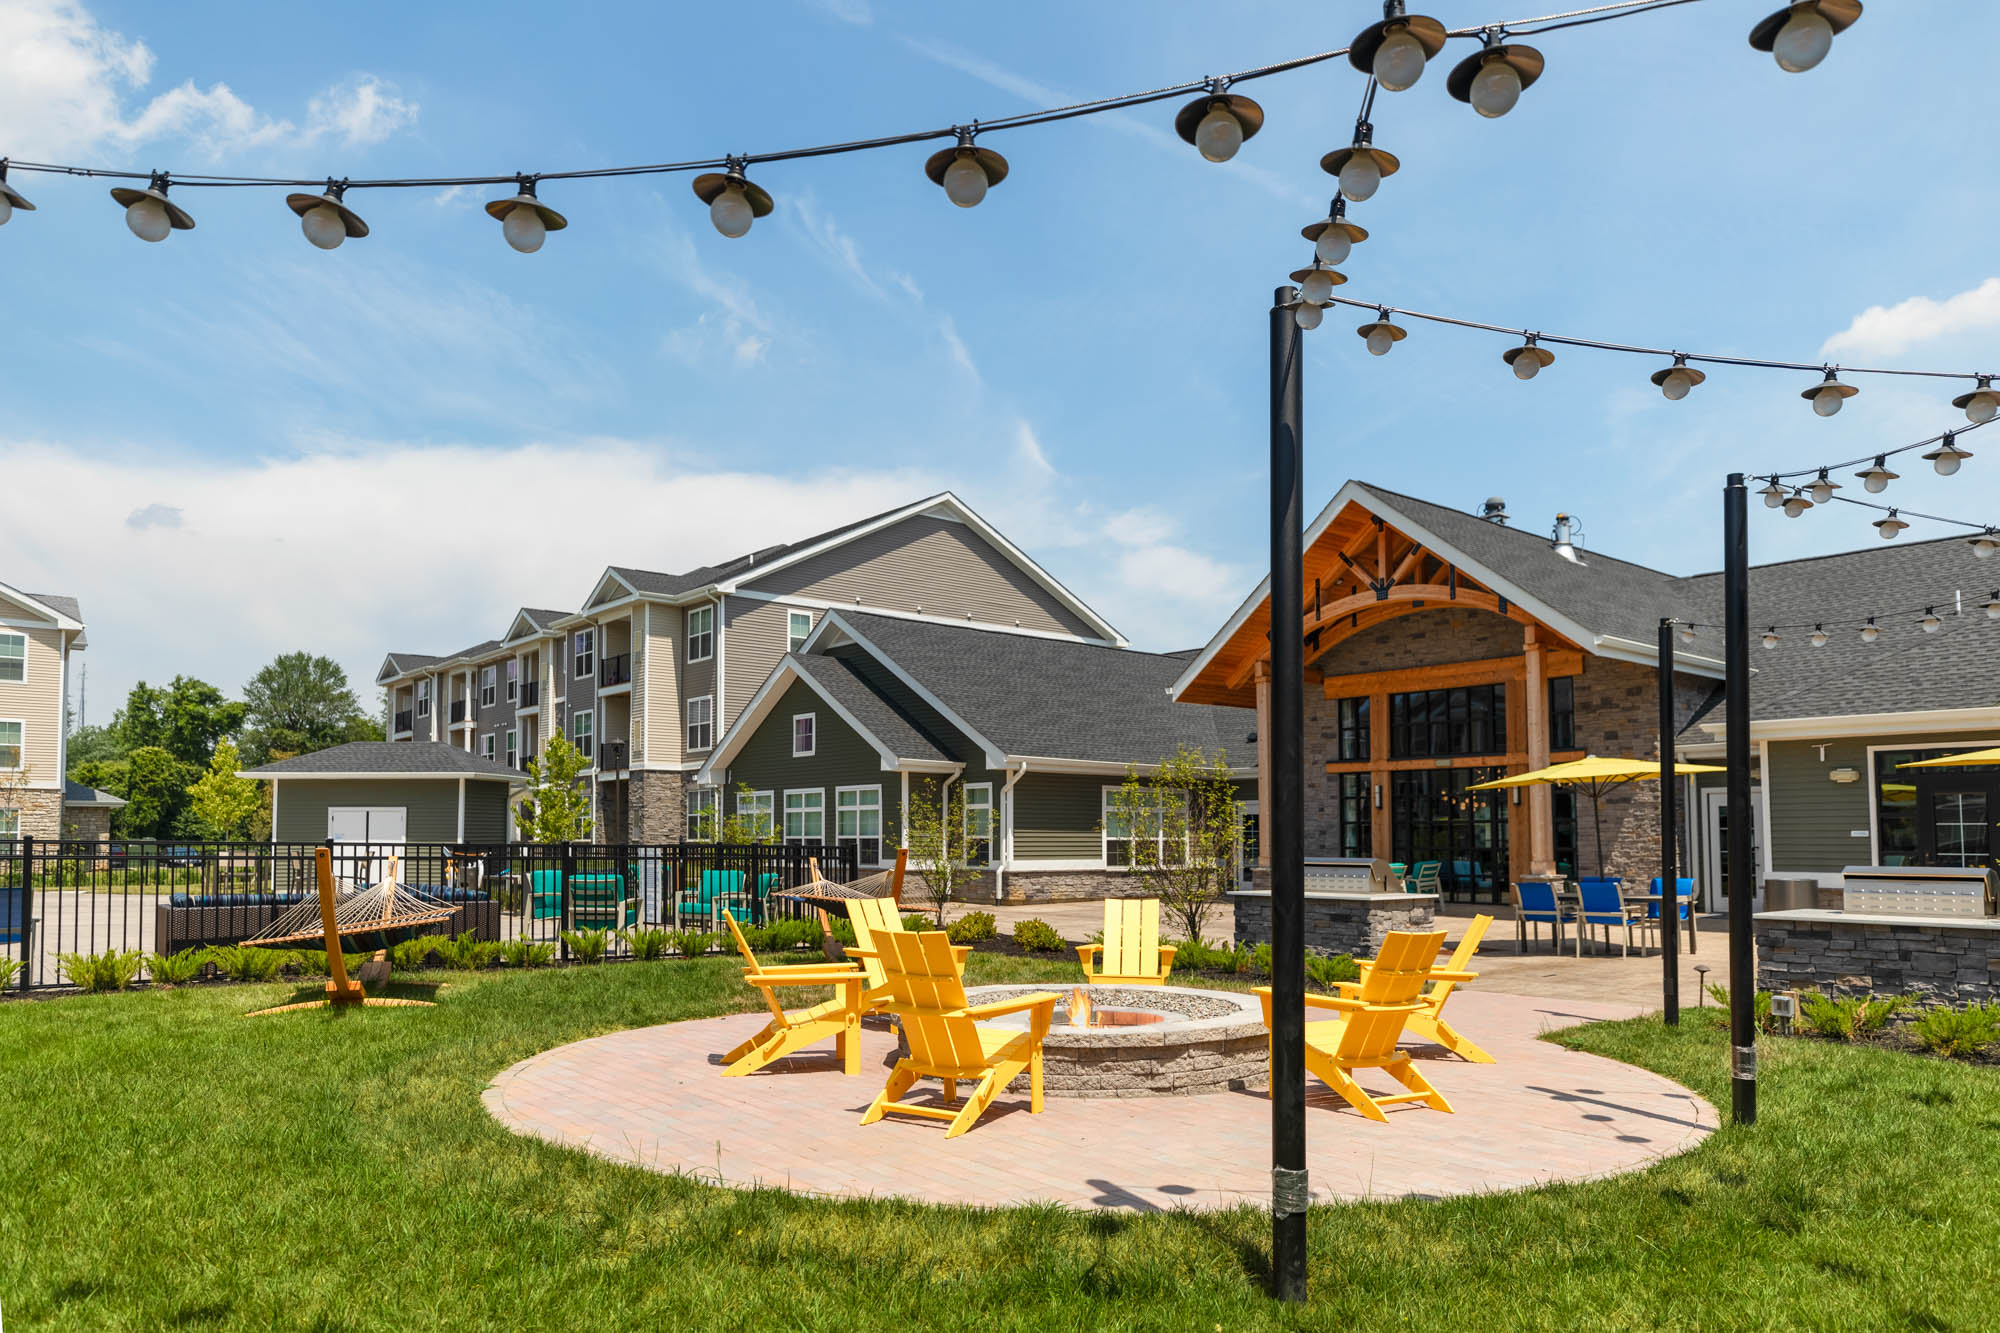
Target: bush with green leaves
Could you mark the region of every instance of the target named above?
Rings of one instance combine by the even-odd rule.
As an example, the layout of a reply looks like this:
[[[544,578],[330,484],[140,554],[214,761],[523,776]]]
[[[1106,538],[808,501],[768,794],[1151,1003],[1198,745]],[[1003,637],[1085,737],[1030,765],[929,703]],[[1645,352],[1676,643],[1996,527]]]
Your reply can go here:
[[[1775,1031],[1775,1023],[1771,1016],[1771,991],[1761,989],[1753,995],[1753,1026],[1758,1032],[1771,1033]],[[1729,1007],[1729,990],[1725,985],[1710,983],[1706,988],[1709,995],[1726,1014]]]
[[[1029,918],[1016,923],[1013,932],[1013,939],[1017,946],[1030,952],[1057,952],[1064,948],[1064,941],[1058,932],[1046,922],[1038,918]]]
[[[829,931],[834,941],[840,945],[850,947],[856,946],[858,941],[853,924],[850,920],[842,916],[832,916],[830,920]]]
[[[501,956],[507,965],[522,968],[537,968],[551,965],[555,955],[555,945],[551,942],[536,942],[521,937],[507,942],[501,948]]]
[[[903,929],[908,932],[919,932],[938,929],[940,927],[928,917],[922,914],[902,913],[899,918]]]
[[[58,961],[61,972],[74,985],[88,993],[128,989],[136,979],[145,957],[138,949],[87,954],[79,953],[58,953]]]
[[[205,961],[214,964],[221,974],[234,981],[263,982],[275,980],[291,957],[289,952],[240,945],[236,946],[211,946],[206,952]]]
[[[433,955],[439,948],[442,941],[438,936],[418,936],[401,941],[390,947],[389,954],[393,968],[407,971],[420,969],[429,965]]]
[[[2000,1001],[1958,1009],[1940,1007],[1929,1009],[1912,1023],[1912,1030],[1923,1047],[1934,1054],[1950,1058],[1976,1055],[2000,1041]]]
[[[775,951],[790,951],[805,945],[816,944],[821,937],[821,931],[816,921],[796,919],[783,919],[773,922],[765,928],[769,948]]]
[[[633,927],[618,932],[634,959],[640,961],[653,961],[667,956],[671,948],[672,932],[656,927]]]
[[[1850,1042],[1856,1042],[1879,1033],[1893,1016],[1912,1004],[1911,998],[1903,996],[1888,997],[1864,996],[1832,997],[1809,991],[1800,997],[1799,1016],[1803,1025],[1809,1030],[1825,1036],[1836,1036]]]
[[[1314,986],[1323,993],[1332,994],[1337,991],[1339,983],[1359,981],[1360,975],[1359,966],[1350,954],[1324,955],[1307,951],[1304,960],[1305,972]]]
[[[997,923],[995,915],[991,912],[975,911],[966,914],[951,922],[947,928],[948,937],[953,944],[969,944],[994,939],[997,934]]]
[[[473,931],[467,930],[454,937],[446,938],[436,944],[436,952],[445,967],[456,970],[482,970],[490,966],[501,956],[502,948],[498,943],[478,940]]]
[[[694,930],[677,930],[668,933],[668,946],[674,955],[686,958],[704,958],[721,938],[713,933]],[[754,951],[765,946],[761,942],[764,933],[758,927],[743,928],[746,941]],[[756,931],[760,939],[751,940],[751,931]]]
[[[1253,963],[1252,951],[1246,946],[1211,945],[1199,939],[1178,942],[1174,965],[1177,972],[1209,972],[1233,975],[1248,972]]]
[[[571,960],[583,963],[597,963],[602,961],[607,951],[610,938],[610,930],[597,928],[562,932],[561,938],[569,947]]]
[[[199,977],[208,960],[203,949],[195,946],[170,954],[151,953],[147,958],[146,967],[153,982],[164,985],[178,985],[190,983]]]
[[[302,977],[311,978],[331,976],[330,958],[326,950],[305,949],[296,951],[291,955],[291,964]],[[345,968],[351,977],[370,956],[368,951],[343,952],[341,956]]]
[[[4,991],[12,986],[23,968],[23,964],[18,959],[0,958],[0,991]]]

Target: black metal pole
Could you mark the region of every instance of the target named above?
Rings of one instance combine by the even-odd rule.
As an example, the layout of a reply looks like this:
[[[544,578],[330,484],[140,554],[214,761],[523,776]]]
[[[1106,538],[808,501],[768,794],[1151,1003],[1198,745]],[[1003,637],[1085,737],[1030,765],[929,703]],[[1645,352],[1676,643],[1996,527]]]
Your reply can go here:
[[[1751,913],[1753,893],[1752,820],[1750,801],[1749,675],[1747,656],[1749,629],[1746,494],[1743,474],[1731,474],[1726,488],[1724,521],[1726,674],[1725,693],[1728,847],[1729,973],[1732,1117],[1737,1124],[1754,1125],[1756,1113],[1756,1072],[1754,1010],[1755,985]]]
[[[1280,285],[1270,315],[1271,405],[1270,466],[1270,640],[1272,675],[1268,747],[1272,801],[1270,816],[1272,991],[1271,1074],[1272,1078],[1273,1294],[1287,1302],[1303,1302],[1307,1294],[1307,1203],[1304,1066],[1303,789],[1304,663],[1299,619],[1303,605],[1302,532],[1302,414],[1301,333],[1293,313],[1296,290]]]
[[[1658,658],[1661,773],[1660,780],[1661,868],[1660,928],[1663,976],[1663,1016],[1667,1026],[1679,1025],[1678,946],[1680,911],[1677,884],[1677,825],[1678,779],[1676,775],[1676,714],[1673,683],[1675,622],[1670,618],[1661,619],[1658,632]]]

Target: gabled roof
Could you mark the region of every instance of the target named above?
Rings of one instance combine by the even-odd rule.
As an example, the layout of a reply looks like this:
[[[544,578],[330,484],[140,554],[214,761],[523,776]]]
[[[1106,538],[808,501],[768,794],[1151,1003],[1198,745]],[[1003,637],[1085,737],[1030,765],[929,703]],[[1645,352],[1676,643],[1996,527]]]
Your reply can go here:
[[[446,659],[433,655],[393,652],[386,655],[376,677],[376,683],[383,684],[401,675],[421,670]]]
[[[518,610],[504,637],[504,641],[511,643],[521,639],[551,632],[556,623],[566,618],[569,613],[555,610],[524,607]]]
[[[465,778],[498,779],[525,784],[525,774],[440,742],[362,742],[352,742],[243,771],[238,776],[265,779],[450,779]]]
[[[63,803],[65,808],[99,808],[113,810],[125,807],[129,802],[110,793],[95,789],[81,783],[65,779]]]
[[[884,769],[953,770],[964,763],[912,716],[874,688],[852,662],[832,657],[789,654],[761,685],[695,777],[698,782],[711,783],[715,772],[727,767],[751,735],[769,719],[794,682],[802,683],[819,697],[829,709],[875,749]]]
[[[71,635],[70,643],[73,648],[81,649],[87,647],[80,604],[74,597],[58,594],[24,592],[0,582],[0,597],[17,605],[32,615],[46,619],[57,629]]]

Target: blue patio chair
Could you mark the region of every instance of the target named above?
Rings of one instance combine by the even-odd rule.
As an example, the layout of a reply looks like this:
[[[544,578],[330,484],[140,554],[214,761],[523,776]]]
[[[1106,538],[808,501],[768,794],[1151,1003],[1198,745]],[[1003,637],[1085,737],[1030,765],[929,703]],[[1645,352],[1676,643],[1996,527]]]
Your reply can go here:
[[[1693,917],[1692,904],[1694,893],[1694,880],[1690,877],[1679,877],[1676,881],[1676,895],[1678,902],[1677,923],[1690,923]],[[1650,882],[1651,901],[1646,904],[1646,917],[1657,932],[1661,915],[1662,881],[1656,875]],[[1695,935],[1690,929],[1690,950],[1694,948]]]
[[[716,923],[719,912],[725,908],[742,909],[746,871],[710,869],[701,872],[692,897],[680,904],[678,913],[684,928],[689,919],[700,922],[703,929],[711,929]]]
[[[1610,931],[1615,926],[1624,930],[1623,953],[1628,956],[1632,941],[1632,927],[1635,915],[1644,922],[1643,909],[1636,904],[1629,906],[1623,902],[1616,879],[1602,877],[1579,879],[1580,907],[1578,922],[1576,952],[1580,958],[1584,937],[1595,926],[1605,931],[1604,946],[1607,954],[1611,944]]]
[[[1544,881],[1525,881],[1515,884],[1517,940],[1521,953],[1526,954],[1529,938],[1529,927],[1546,924],[1551,927],[1551,953],[1560,953],[1563,923],[1574,919],[1574,909],[1558,901],[1554,884]]]

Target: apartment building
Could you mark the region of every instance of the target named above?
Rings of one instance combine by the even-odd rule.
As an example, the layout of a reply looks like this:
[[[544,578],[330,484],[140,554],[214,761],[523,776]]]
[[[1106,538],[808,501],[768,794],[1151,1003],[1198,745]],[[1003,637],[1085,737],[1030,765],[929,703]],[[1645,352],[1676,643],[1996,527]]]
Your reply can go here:
[[[125,803],[116,797],[66,782],[66,706],[73,654],[86,648],[85,628],[78,600],[64,595],[23,592],[0,582],[0,843],[28,836],[40,839],[97,839],[108,835],[110,812]]]
[[[842,608],[913,620],[1007,629],[1022,634],[1123,647],[1120,633],[954,495],[946,492],[811,537],[676,574],[617,565],[606,568],[574,611],[522,608],[501,636],[447,656],[389,653],[376,679],[388,694],[391,741],[440,741],[518,769],[561,733],[589,757],[599,839],[606,842],[679,840],[687,831],[690,782],[743,709],[788,654],[801,648],[828,610]]]

